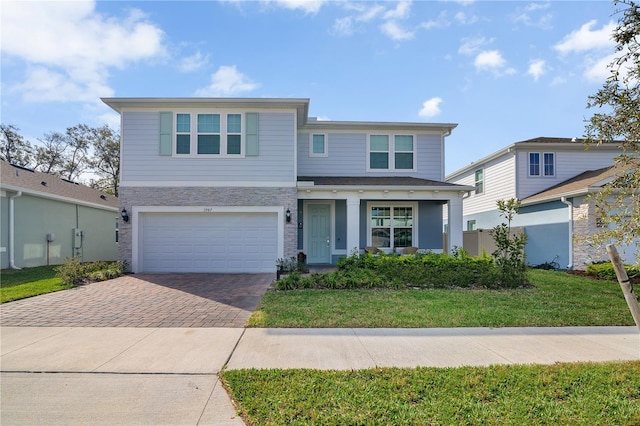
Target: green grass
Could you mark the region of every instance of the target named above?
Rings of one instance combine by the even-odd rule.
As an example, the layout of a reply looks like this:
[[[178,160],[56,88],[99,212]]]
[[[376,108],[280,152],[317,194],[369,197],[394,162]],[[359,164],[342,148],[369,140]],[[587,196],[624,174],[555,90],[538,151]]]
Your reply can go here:
[[[55,266],[42,266],[40,267],[26,268],[19,270],[12,270],[8,269],[0,271],[0,303],[3,303],[33,296],[71,288],[73,286],[63,284],[60,278],[56,277]]]
[[[428,327],[473,327],[634,325],[633,321],[618,283],[613,281],[600,281],[553,271],[531,270],[529,274],[533,288],[505,290],[304,290],[267,292],[247,323],[251,327],[380,327],[403,328]]]
[[[349,371],[285,370],[232,370],[219,373],[248,424],[273,425],[459,425],[640,425],[640,361],[629,362],[515,366],[399,369],[395,368]]]

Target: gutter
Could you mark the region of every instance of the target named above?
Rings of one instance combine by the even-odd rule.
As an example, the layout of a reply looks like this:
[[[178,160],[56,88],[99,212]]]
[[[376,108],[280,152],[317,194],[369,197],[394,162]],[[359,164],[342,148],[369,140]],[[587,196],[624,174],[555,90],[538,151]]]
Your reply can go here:
[[[17,191],[16,193],[8,197],[9,199],[9,236],[8,234],[9,242],[9,269],[22,269],[15,265],[15,218],[14,203],[14,199],[22,196],[22,191]]]
[[[562,196],[560,201],[568,206],[569,216],[569,223],[568,221],[569,227],[569,263],[566,268],[570,270],[573,269],[573,211],[573,206],[572,202],[568,201],[565,196]]]

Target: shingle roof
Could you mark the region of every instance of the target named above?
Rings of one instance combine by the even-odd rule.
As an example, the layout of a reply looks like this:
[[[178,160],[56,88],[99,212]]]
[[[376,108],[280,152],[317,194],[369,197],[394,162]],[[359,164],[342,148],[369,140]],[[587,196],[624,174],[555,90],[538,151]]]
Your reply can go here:
[[[41,196],[47,198],[69,199],[82,204],[109,209],[117,209],[119,205],[117,197],[107,194],[84,185],[79,184],[65,180],[53,175],[36,171],[13,165],[5,161],[0,160],[0,187],[5,190],[20,190],[30,194]]]
[[[620,172],[620,168],[613,166],[609,167],[586,171],[576,176],[522,200],[523,204],[527,204],[558,199],[563,196],[572,195],[586,194],[590,188],[597,187],[599,183],[606,181],[615,176]]]
[[[409,177],[337,177],[317,176],[313,177],[307,176],[299,176],[297,182],[313,182],[315,186],[386,186],[390,187],[397,186],[436,187],[440,187],[452,189],[464,189],[464,186],[450,183],[432,180]]]

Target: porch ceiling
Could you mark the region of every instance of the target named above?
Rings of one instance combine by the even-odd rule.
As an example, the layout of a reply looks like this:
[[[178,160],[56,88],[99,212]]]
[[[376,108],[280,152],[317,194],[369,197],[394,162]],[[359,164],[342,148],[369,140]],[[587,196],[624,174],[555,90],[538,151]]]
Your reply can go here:
[[[438,181],[411,177],[356,177],[342,176],[338,177],[326,176],[298,176],[298,188],[306,188],[341,189],[345,190],[352,189],[360,189],[364,187],[371,189],[377,189],[400,190],[408,189],[442,191],[469,191],[474,189],[469,186],[461,185]]]

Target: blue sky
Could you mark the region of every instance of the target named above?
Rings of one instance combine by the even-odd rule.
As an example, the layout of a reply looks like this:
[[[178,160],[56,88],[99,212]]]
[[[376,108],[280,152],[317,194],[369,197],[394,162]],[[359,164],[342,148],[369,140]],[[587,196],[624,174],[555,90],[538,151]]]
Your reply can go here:
[[[34,143],[47,132],[60,131],[79,123],[97,126],[107,123],[118,129],[118,116],[100,102],[99,97],[289,97],[310,98],[310,116],[333,120],[436,122],[459,123],[446,144],[446,174],[512,143],[540,136],[577,137],[584,135],[584,120],[593,113],[586,109],[587,97],[597,91],[605,81],[615,46],[610,37],[617,21],[611,1],[367,1],[363,2],[307,0],[257,1],[18,1],[4,1],[1,6],[1,123],[17,125],[25,137]]]

